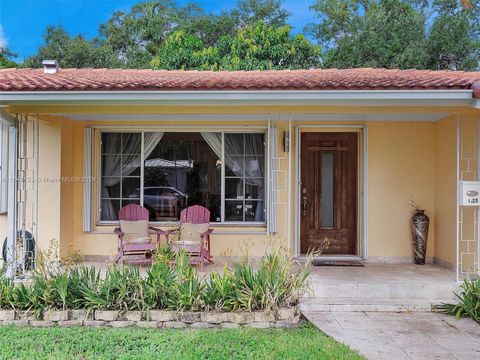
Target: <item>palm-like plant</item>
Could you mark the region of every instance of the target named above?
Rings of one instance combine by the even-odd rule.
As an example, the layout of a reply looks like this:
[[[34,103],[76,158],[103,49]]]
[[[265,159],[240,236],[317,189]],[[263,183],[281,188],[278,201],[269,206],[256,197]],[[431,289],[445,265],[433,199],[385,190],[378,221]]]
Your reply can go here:
[[[443,303],[438,305],[434,305],[433,309],[443,314],[454,315],[458,319],[461,317],[469,317],[480,324],[480,278],[475,280],[465,280],[461,286],[462,290],[460,294],[455,294],[459,301],[457,304],[449,303]]]
[[[238,287],[234,280],[232,272],[225,266],[222,275],[216,272],[212,272],[209,276],[206,281],[203,297],[204,305],[208,309],[232,311],[237,309],[238,305],[238,296],[239,294]]]

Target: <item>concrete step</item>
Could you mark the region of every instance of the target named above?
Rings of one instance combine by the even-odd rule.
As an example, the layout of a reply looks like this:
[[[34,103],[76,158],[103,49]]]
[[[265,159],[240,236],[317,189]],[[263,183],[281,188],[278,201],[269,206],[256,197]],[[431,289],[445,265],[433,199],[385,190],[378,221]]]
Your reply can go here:
[[[444,299],[440,298],[430,299],[372,299],[348,298],[345,297],[341,298],[305,298],[301,301],[300,306],[301,311],[337,312],[427,312],[431,311],[431,306],[435,304],[446,303],[453,303],[454,299]]]
[[[316,281],[312,282],[312,288],[313,292],[307,296],[317,298],[344,298],[367,299],[455,299],[454,293],[459,291],[458,284],[454,281],[426,282],[420,282],[413,280],[411,281],[371,282],[347,282],[340,283]]]

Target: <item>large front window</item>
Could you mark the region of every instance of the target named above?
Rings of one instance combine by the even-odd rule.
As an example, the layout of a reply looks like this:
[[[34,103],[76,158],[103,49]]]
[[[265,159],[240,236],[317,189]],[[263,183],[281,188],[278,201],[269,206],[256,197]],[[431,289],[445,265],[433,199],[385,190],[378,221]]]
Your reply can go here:
[[[101,150],[102,172],[100,221],[108,221],[117,220],[120,208],[130,203],[141,204],[150,211],[150,221],[178,221],[181,210],[191,205],[202,205],[211,211],[211,222],[264,222],[265,216],[264,188],[265,184],[265,149],[263,133],[183,132],[153,132],[119,133],[103,132]]]

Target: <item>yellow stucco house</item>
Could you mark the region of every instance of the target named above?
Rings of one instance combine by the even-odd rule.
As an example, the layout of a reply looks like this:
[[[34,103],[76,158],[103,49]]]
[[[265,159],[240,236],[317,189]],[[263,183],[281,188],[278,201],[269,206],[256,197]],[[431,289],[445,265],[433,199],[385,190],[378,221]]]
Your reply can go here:
[[[273,238],[294,255],[301,256],[328,237],[332,242],[323,256],[330,259],[356,259],[375,262],[411,262],[413,252],[410,229],[411,201],[425,209],[431,220],[427,253],[428,261],[458,269],[459,273],[478,272],[478,207],[462,206],[461,189],[465,181],[475,189],[479,174],[480,73],[377,69],[211,72],[97,69],[59,69],[55,62],[45,62],[44,69],[0,69],[0,104],[1,116],[0,161],[2,182],[0,192],[0,238],[13,240],[18,231],[27,230],[35,239],[37,248],[46,248],[52,239],[58,240],[61,256],[77,249],[88,260],[100,261],[114,258],[118,242],[113,232],[119,209],[129,203],[141,204],[149,210],[151,223],[164,228],[174,225],[182,208],[197,203],[211,210],[212,250],[213,256],[263,255]]]

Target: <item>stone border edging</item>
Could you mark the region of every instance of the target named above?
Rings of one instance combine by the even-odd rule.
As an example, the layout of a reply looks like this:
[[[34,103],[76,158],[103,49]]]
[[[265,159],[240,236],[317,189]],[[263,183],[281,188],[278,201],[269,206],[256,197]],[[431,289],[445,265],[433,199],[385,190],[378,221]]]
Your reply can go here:
[[[300,319],[299,306],[280,308],[275,313],[263,311],[247,312],[197,312],[187,311],[183,312],[163,310],[137,311],[128,311],[124,313],[116,310],[100,310],[90,311],[82,309],[66,310],[48,310],[43,313],[43,320],[38,319],[32,312],[0,309],[0,326],[6,326],[10,325],[40,327],[72,327],[76,326],[87,327],[102,327],[123,328],[133,326],[148,328],[204,329],[225,328],[238,328],[242,327],[251,328],[290,328],[298,326]]]

